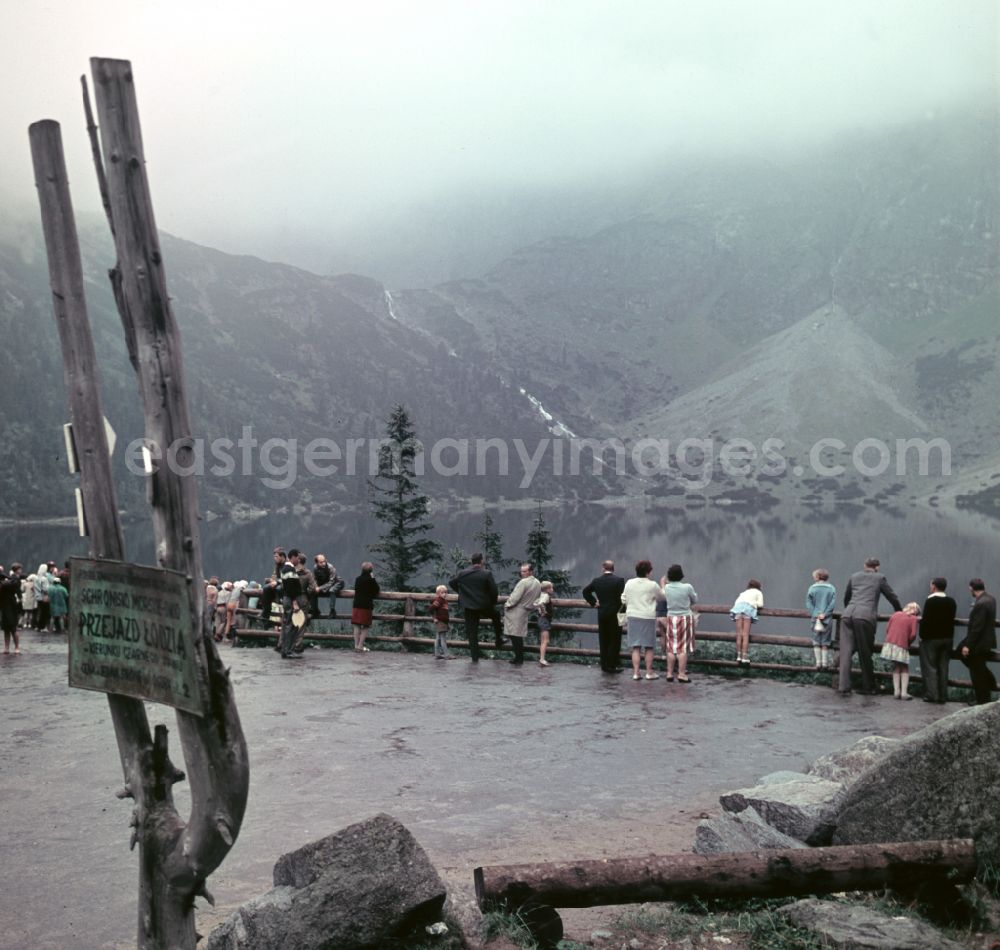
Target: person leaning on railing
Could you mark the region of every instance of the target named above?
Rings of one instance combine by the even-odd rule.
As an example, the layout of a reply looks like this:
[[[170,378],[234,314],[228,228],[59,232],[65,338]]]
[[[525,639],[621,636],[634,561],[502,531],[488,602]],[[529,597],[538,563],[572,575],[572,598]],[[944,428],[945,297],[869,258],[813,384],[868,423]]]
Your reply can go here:
[[[810,615],[810,630],[812,638],[816,671],[830,669],[829,654],[833,631],[833,613],[836,607],[836,589],[829,581],[829,571],[820,567],[812,572],[813,583],[807,591],[806,607]]]
[[[846,696],[851,694],[851,662],[853,653],[857,651],[862,681],[862,694],[872,695],[876,692],[872,656],[874,648],[879,597],[883,597],[891,603],[895,611],[902,610],[902,604],[885,577],[880,571],[880,561],[876,558],[869,558],[865,561],[864,570],[852,574],[846,585],[844,600],[844,610],[841,616],[841,633],[838,688],[841,695]]]
[[[663,591],[666,602],[666,611],[660,622],[662,627],[666,662],[666,678],[668,682],[673,681],[675,660],[677,667],[677,681],[683,685],[690,682],[687,672],[688,655],[694,652],[696,617],[694,606],[698,601],[698,596],[692,585],[684,580],[684,573],[680,564],[674,564],[669,567],[666,575],[662,580]]]
[[[997,682],[987,663],[997,644],[995,627],[996,619],[996,599],[986,592],[984,582],[978,578],[973,578],[969,583],[969,589],[974,601],[968,618],[967,635],[958,648],[963,662],[969,670],[975,694],[975,705],[981,705],[991,702],[991,693],[997,689]]]
[[[354,652],[369,652],[368,648],[364,646],[366,636],[372,624],[374,603],[380,592],[380,587],[373,575],[374,567],[372,563],[366,561],[361,564],[361,573],[355,580],[354,594],[351,619],[354,637]]]
[[[621,673],[623,668],[619,665],[622,632],[618,619],[618,613],[621,608],[621,596],[626,581],[614,573],[614,562],[606,559],[602,565],[602,574],[592,580],[582,591],[582,596],[589,605],[597,608],[598,630],[601,671],[608,673]]]
[[[321,614],[318,601],[319,596],[329,596],[329,619],[336,619],[336,602],[337,596],[343,589],[345,585],[344,580],[338,576],[336,568],[329,563],[324,554],[317,554],[314,558],[314,565],[313,574],[317,588],[310,598],[311,613],[313,618],[319,618]]]
[[[486,568],[482,554],[477,552],[470,558],[470,566],[461,571],[449,581],[449,586],[458,593],[458,607],[464,612],[465,632],[470,652],[471,663],[477,663],[479,659],[478,627],[480,619],[490,619],[494,628],[495,644],[498,649],[502,643],[502,631],[499,613],[497,609],[498,590],[496,582],[490,570]]]
[[[947,588],[947,578],[935,576],[930,583],[930,592],[925,601],[919,625],[919,645],[920,667],[925,689],[924,702],[943,704],[947,702],[948,692],[948,670],[951,657],[957,609],[956,601],[945,593]]]
[[[665,601],[661,586],[649,577],[652,572],[652,563],[644,558],[635,564],[636,575],[625,583],[621,597],[626,612],[628,646],[631,651],[633,680],[641,680],[640,660],[644,658],[646,680],[656,680],[660,676],[652,670],[656,636],[656,605]]]

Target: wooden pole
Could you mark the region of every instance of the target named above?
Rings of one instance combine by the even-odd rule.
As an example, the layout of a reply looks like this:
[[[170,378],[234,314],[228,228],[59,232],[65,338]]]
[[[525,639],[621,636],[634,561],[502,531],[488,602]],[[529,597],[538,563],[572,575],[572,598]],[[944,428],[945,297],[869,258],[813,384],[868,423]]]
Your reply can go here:
[[[529,900],[554,907],[583,907],[698,898],[777,897],[910,886],[939,879],[961,884],[972,879],[976,870],[976,858],[972,839],[771,850],[715,855],[681,854],[572,862],[480,867],[473,871],[477,900],[482,909],[504,904],[514,908]]]
[[[204,718],[177,709],[178,730],[191,784],[191,814],[186,824],[177,819],[163,822],[152,838],[148,853],[154,888],[153,913],[140,946],[154,948],[195,948],[193,905],[195,894],[209,898],[204,882],[225,857],[237,837],[245,811],[249,781],[247,749],[229,677],[218,656],[203,612],[204,594],[197,492],[193,471],[194,443],[186,395],[180,337],[169,300],[147,177],[131,63],[122,60],[92,59],[91,63],[112,226],[118,260],[111,282],[120,281],[125,336],[134,342],[134,355],[146,424],[146,440],[159,462],[149,479],[158,564],[183,572],[189,581],[192,629],[196,631],[194,649],[204,674],[209,710]]]
[[[61,345],[65,384],[80,471],[80,480],[92,557],[124,560],[125,552],[102,413],[98,369],[85,300],[82,268],[59,124],[47,119],[34,124],[28,129],[48,260],[54,312]],[[155,780],[149,767],[152,755],[153,742],[143,702],[137,699],[109,693],[108,700],[126,784],[118,797],[135,799],[132,845],[140,845],[140,867],[145,864],[145,820],[154,799]],[[139,890],[139,921],[150,915],[152,894],[148,877],[142,874]]]
[[[410,649],[408,642],[414,635],[414,618],[416,617],[415,602],[413,596],[407,596],[404,602],[404,608],[402,628],[402,642],[405,649]]]
[[[116,496],[102,414],[97,363],[86,307],[82,266],[59,125],[50,119],[30,125],[29,136],[48,259],[53,306],[63,357],[64,378],[81,475],[81,490],[89,526],[90,547],[93,557],[121,560],[124,556],[124,541],[118,517]]]

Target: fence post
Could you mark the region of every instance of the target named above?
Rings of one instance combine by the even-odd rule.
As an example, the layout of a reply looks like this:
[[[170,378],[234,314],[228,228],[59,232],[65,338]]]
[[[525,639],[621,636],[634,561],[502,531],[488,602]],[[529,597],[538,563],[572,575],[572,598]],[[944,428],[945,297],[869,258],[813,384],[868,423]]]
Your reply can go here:
[[[404,618],[402,626],[402,640],[404,648],[408,651],[413,650],[413,645],[409,641],[414,635],[414,626],[412,618],[416,617],[415,602],[411,596],[407,596],[404,602]]]

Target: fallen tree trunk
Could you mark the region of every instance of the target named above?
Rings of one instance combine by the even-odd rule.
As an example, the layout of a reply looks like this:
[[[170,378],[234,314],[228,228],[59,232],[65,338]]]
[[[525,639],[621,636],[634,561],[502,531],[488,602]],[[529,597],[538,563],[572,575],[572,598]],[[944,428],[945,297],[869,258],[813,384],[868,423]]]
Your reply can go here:
[[[721,898],[778,897],[846,891],[902,888],[938,879],[956,884],[971,880],[976,870],[976,858],[972,839],[941,840],[747,852],[715,855],[681,854],[587,861],[478,867],[474,872],[476,894],[480,908],[506,904],[513,908],[529,900],[555,907],[586,907],[694,898]]]

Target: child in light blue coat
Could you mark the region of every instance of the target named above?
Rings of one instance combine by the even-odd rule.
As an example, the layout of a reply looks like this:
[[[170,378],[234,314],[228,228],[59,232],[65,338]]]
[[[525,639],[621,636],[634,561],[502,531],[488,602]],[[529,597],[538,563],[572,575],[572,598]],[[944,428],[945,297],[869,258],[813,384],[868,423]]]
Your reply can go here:
[[[817,670],[829,669],[829,651],[832,640],[833,620],[832,615],[836,605],[836,588],[828,582],[829,572],[824,569],[816,569],[812,574],[814,582],[808,589],[806,600],[806,608],[810,613],[810,627],[814,650],[815,666]]]

